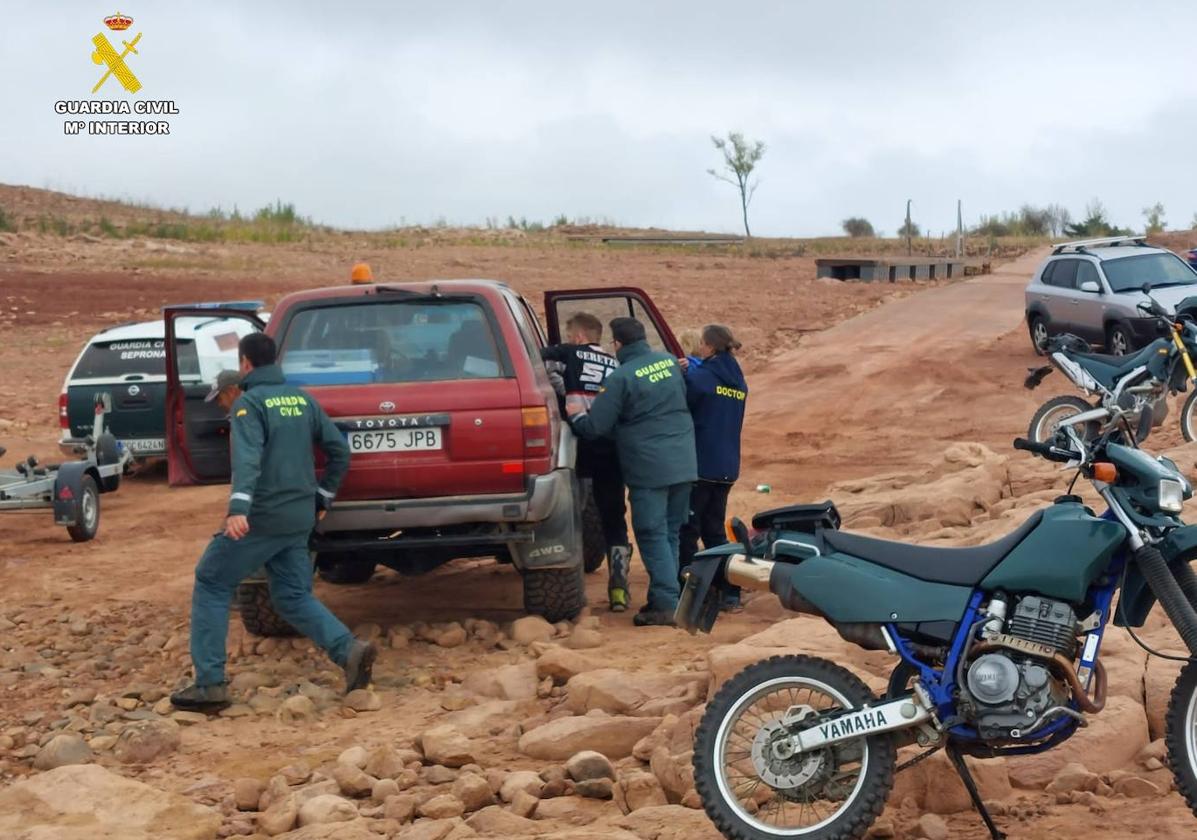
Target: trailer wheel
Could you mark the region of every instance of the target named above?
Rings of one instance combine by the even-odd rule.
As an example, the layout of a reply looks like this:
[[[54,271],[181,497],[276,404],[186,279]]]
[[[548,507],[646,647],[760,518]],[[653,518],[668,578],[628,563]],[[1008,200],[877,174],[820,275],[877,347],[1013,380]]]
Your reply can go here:
[[[100,507],[99,490],[95,479],[90,475],[83,475],[80,484],[80,491],[75,501],[75,507],[73,516],[75,524],[67,526],[68,534],[74,542],[86,542],[94,538],[98,530],[100,514]]]
[[[96,442],[96,454],[97,464],[102,467],[117,464],[120,460],[120,451],[116,440],[111,434],[105,433]],[[109,493],[118,490],[121,480],[121,474],[118,472],[112,475],[101,478],[100,485],[102,492]]]

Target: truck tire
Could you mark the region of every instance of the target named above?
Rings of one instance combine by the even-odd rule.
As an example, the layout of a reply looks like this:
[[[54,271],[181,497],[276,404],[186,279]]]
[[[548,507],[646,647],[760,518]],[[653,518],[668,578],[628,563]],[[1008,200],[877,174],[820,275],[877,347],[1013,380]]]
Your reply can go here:
[[[268,583],[264,580],[247,580],[240,584],[236,592],[235,602],[245,629],[252,635],[264,637],[289,637],[299,635],[296,630],[276,613],[270,596]]]
[[[589,574],[596,571],[602,567],[606,556],[606,545],[601,517],[592,493],[588,495],[586,506],[583,511],[583,563],[585,573]]]
[[[325,581],[339,585],[363,584],[370,580],[376,568],[375,560],[345,552],[326,552],[317,555],[316,562],[319,575]]]
[[[67,526],[67,531],[71,539],[76,542],[86,542],[94,538],[98,530],[100,515],[100,503],[98,486],[94,478],[90,475],[82,475],[79,494],[75,500],[74,519],[76,524]]]
[[[581,565],[573,568],[529,569],[522,570],[525,612],[541,616],[551,623],[574,619],[586,605],[585,581]]]

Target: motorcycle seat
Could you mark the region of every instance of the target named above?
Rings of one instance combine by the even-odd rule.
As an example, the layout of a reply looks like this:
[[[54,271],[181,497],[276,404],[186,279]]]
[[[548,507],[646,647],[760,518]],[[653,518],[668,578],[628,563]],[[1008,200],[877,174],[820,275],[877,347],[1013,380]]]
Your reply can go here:
[[[1166,340],[1158,339],[1138,351],[1121,356],[1093,353],[1070,353],[1072,357],[1083,363],[1083,366],[1106,385],[1111,386],[1120,378],[1136,368],[1144,365],[1154,357],[1160,349],[1165,349],[1170,346]]]
[[[843,531],[824,531],[822,535],[825,546],[836,552],[846,554],[925,581],[971,587],[983,580],[995,566],[1019,545],[1038,525],[1042,518],[1042,511],[1037,511],[1016,530],[994,542],[970,547],[932,547],[879,539]]]

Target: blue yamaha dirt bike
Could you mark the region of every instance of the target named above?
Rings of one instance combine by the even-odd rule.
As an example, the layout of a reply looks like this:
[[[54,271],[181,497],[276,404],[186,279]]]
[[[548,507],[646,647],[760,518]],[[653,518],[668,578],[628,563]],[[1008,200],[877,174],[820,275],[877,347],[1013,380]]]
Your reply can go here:
[[[1197,526],[1186,526],[1178,517],[1193,488],[1174,463],[1104,437],[1087,441],[1072,427],[1065,427],[1048,443],[1017,439],[1014,447],[1071,466],[1092,482],[1108,509],[1097,515],[1078,496],[1064,495],[996,543],[962,548],[933,548],[881,540],[839,530],[839,516],[831,502],[770,510],[753,518],[753,532],[733,519],[737,542],[700,553],[688,570],[676,618],[689,632],[709,631],[719,614],[720,592],[732,586],[770,590],[791,610],[824,618],[846,639],[868,650],[886,650],[898,658],[885,697],[878,698],[852,671],[825,659],[800,655],[777,657],[749,666],[727,682],[709,703],[697,732],[693,761],[696,785],[707,813],[724,836],[736,840],[861,838],[881,812],[892,788],[898,748],[920,744],[928,753],[944,747],[993,838],[1001,837],[978,794],[963,756],[1014,756],[1050,750],[1071,736],[1105,705],[1107,677],[1100,658],[1102,636],[1111,618],[1117,626],[1141,627],[1157,599],[1192,654],[1197,656],[1197,577],[1188,563],[1197,557]],[[1197,666],[1191,658],[1180,673],[1167,714],[1167,748],[1179,791],[1197,809]]]

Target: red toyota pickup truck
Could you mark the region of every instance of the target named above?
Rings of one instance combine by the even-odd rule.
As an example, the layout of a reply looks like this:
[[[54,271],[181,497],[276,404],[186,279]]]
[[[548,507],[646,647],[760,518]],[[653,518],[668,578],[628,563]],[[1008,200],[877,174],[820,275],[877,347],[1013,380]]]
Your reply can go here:
[[[330,287],[287,295],[275,306],[268,324],[242,309],[170,308],[165,311],[167,364],[166,433],[170,484],[179,485],[228,482],[230,473],[226,417],[216,403],[203,401],[210,384],[181,380],[175,340],[200,322],[227,319],[229,344],[235,344],[247,321],[275,338],[286,380],[312,394],[345,434],[352,453],[350,468],[332,508],[311,538],[320,576],[335,583],[364,583],[381,564],[404,574],[421,574],[455,558],[489,556],[511,563],[522,576],[525,609],[553,621],[572,618],[586,605],[583,573],[602,564],[604,548],[595,516],[583,515],[588,494],[574,475],[576,441],[562,417],[540,356],[541,347],[560,341],[560,328],[575,311],[587,310],[605,322],[625,314],[643,320],[653,345],[680,355],[679,343],[646,293],[632,288],[557,291],[545,294],[547,335],[530,304],[506,283],[485,279]],[[273,613],[264,579],[245,582],[237,595],[242,617],[249,631],[262,635],[287,634],[291,629]]]

